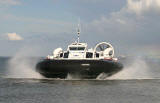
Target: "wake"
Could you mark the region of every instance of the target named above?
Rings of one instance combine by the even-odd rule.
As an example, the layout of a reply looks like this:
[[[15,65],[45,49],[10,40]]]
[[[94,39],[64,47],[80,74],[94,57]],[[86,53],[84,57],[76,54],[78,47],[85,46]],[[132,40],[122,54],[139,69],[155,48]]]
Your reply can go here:
[[[104,73],[99,75],[97,79],[106,80],[130,80],[145,79],[160,79],[158,78],[154,78],[153,74],[150,67],[149,66],[145,61],[145,60],[139,57],[137,58],[130,63],[130,65],[128,65],[124,64],[124,68],[119,72],[109,77],[106,76],[108,75]]]

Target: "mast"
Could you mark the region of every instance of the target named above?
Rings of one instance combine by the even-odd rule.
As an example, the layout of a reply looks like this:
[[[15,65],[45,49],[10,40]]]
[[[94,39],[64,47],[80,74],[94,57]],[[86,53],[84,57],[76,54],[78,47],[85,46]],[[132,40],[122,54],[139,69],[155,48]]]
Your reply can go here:
[[[78,36],[77,42],[79,43],[80,39],[80,18],[79,20],[77,32]]]

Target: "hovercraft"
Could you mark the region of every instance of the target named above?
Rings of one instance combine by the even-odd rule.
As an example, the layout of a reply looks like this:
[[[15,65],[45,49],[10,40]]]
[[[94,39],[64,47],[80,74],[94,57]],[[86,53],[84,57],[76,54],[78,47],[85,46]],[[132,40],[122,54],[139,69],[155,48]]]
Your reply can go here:
[[[123,67],[123,65],[119,62],[117,58],[114,57],[114,50],[113,46],[109,43],[105,42],[98,43],[94,48],[95,49],[87,49],[87,43],[83,43],[79,42],[79,37],[80,31],[78,28],[78,38],[76,42],[69,44],[67,50],[65,51],[64,52],[62,48],[58,48],[54,50],[52,55],[48,55],[46,59],[44,59],[37,63],[36,67],[36,71],[38,72],[45,77],[50,78],[66,78],[68,74],[75,75],[81,78],[90,79],[95,79],[99,74],[104,73],[108,75],[106,76],[110,76],[116,73],[122,69]]]

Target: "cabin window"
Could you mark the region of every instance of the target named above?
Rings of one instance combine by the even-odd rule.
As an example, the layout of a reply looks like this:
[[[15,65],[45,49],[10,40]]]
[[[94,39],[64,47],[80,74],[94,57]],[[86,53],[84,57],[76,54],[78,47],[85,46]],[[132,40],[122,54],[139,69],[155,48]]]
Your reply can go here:
[[[77,50],[77,47],[71,47],[68,49],[73,50]]]
[[[86,48],[84,47],[71,47],[68,49],[73,50],[84,50]]]
[[[84,50],[86,48],[84,47],[78,47],[78,50]]]
[[[86,54],[86,58],[93,58],[93,53],[87,52]]]

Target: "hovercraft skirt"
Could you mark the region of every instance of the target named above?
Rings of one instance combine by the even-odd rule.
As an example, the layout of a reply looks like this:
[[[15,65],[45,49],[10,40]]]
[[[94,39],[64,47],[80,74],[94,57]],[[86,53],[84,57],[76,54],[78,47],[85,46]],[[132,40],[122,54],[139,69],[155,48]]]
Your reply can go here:
[[[73,74],[78,75],[82,78],[95,78],[101,73],[106,73],[110,75],[111,75],[121,70],[123,67],[121,63],[111,60],[73,60],[65,59],[67,60],[53,59],[54,60],[48,59],[46,59],[40,62],[36,65],[36,69],[39,73],[48,78],[66,78],[67,74]]]

